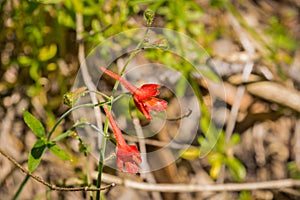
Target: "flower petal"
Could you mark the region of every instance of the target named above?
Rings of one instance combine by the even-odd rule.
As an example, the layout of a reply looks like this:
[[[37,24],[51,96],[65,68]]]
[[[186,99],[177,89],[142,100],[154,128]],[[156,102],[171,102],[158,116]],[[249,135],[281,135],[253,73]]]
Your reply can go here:
[[[125,168],[128,173],[135,174],[139,172],[140,172],[140,170],[139,166],[133,163],[127,162],[125,164]]]
[[[124,164],[125,166],[125,171],[126,171],[133,174],[136,173],[140,171],[138,164],[140,164],[142,161],[140,154],[136,146],[132,145],[127,145],[127,144],[123,146],[121,146],[119,145],[116,149],[117,161],[117,165],[119,169],[119,170],[124,171]]]
[[[150,97],[151,97],[155,96],[159,94],[159,92],[158,88],[162,87],[161,86],[157,84],[145,84],[143,85],[139,88],[136,90],[135,95],[138,100],[142,101]]]
[[[152,97],[150,98],[149,98],[145,101],[144,102],[145,109],[149,112],[151,110],[153,110],[159,112],[167,109],[167,102],[164,100],[153,97]]]
[[[137,100],[134,96],[134,102],[136,106],[145,117],[146,118],[149,120],[153,119],[152,118],[149,112],[149,108],[148,110],[143,103],[144,102]]]

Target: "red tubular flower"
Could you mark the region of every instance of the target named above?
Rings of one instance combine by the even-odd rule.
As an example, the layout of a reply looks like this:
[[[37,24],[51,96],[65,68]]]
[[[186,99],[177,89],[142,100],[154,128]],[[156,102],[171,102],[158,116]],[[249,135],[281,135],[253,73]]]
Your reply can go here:
[[[106,114],[111,125],[113,131],[116,138],[117,144],[116,152],[117,160],[117,167],[122,171],[124,171],[124,164],[125,166],[125,170],[130,173],[133,174],[138,173],[140,170],[139,166],[138,166],[142,161],[140,154],[136,146],[132,145],[128,145],[124,139],[120,129],[119,128],[113,118],[111,114],[108,110],[107,105],[104,105],[103,107]]]
[[[161,99],[155,98],[159,93],[159,91],[160,85],[156,84],[145,84],[138,88],[133,85],[129,82],[118,75],[110,71],[103,67],[99,68],[106,74],[117,80],[124,86],[132,93],[134,97],[134,101],[136,106],[148,120],[151,120],[152,118],[150,114],[150,110],[153,110],[159,112],[167,109],[167,103],[166,101]]]

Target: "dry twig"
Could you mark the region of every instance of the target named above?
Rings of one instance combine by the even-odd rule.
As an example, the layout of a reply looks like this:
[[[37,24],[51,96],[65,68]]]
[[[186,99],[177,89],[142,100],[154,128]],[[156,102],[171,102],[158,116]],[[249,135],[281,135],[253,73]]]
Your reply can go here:
[[[40,177],[31,173],[21,165],[13,158],[0,148],[0,153],[10,161],[18,168],[24,173],[28,175],[35,180],[46,186],[52,190],[63,191],[94,191],[105,190],[115,186],[115,183],[112,183],[104,187],[100,188],[94,188],[86,186],[84,187],[60,187],[50,183],[44,180]]]
[[[234,191],[250,190],[269,189],[278,189],[282,190],[283,188],[300,187],[300,180],[286,179],[270,181],[259,182],[245,183],[237,183],[215,184],[208,185],[192,184],[154,184],[146,183],[125,179],[119,178],[119,177],[104,173],[102,180],[107,183],[111,183],[112,182],[116,184],[122,185],[129,188],[147,191],[173,192],[211,192]],[[98,173],[94,172],[96,173],[92,173],[92,177],[96,177]]]

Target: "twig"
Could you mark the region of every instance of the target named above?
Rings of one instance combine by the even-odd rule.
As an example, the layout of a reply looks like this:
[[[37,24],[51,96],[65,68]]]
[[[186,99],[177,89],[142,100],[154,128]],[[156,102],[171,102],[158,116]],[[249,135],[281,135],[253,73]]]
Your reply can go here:
[[[295,156],[295,159],[296,165],[298,168],[299,170],[300,166],[300,122],[299,118],[296,122],[294,134],[294,143],[295,141],[294,145],[293,152]]]
[[[168,145],[169,148],[178,149],[186,149],[190,147],[197,148],[199,148],[200,147],[188,144],[180,144],[173,141],[172,142],[172,143],[162,141],[151,139],[144,139],[142,138],[146,144],[153,146],[160,147],[164,147]],[[129,141],[134,142],[140,142],[138,141],[140,140],[135,137],[127,135],[124,135],[124,138]]]
[[[63,187],[57,186],[48,182],[47,182],[40,177],[31,173],[21,165],[13,158],[0,148],[0,153],[10,161],[18,168],[24,173],[32,178],[38,182],[39,182],[48,187],[52,190],[63,191],[96,191],[105,190],[115,186],[115,183],[112,183],[107,186],[100,188],[94,188],[86,186],[84,187]]]
[[[192,111],[190,108],[188,111],[189,112],[185,114],[176,118],[168,118],[165,120],[172,121],[177,121],[181,119],[189,117],[191,115]]]
[[[259,182],[243,183],[237,183],[215,184],[206,185],[194,184],[153,184],[141,182],[125,179],[120,178],[116,176],[103,173],[103,181],[109,183],[114,182],[115,184],[119,184],[129,188],[147,191],[171,192],[211,192],[234,191],[250,190],[271,189],[277,189],[282,190],[283,188],[298,187],[300,186],[300,180],[286,179],[270,181]],[[92,177],[97,176],[97,172],[92,173]]]

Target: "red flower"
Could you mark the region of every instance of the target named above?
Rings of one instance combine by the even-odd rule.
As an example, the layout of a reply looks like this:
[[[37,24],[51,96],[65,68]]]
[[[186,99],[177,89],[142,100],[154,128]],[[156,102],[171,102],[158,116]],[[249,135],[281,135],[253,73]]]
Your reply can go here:
[[[100,67],[103,72],[108,75],[117,80],[122,84],[132,93],[134,97],[134,101],[136,106],[142,113],[147,119],[151,120],[152,118],[150,114],[150,110],[153,110],[159,112],[167,109],[167,103],[166,101],[161,99],[155,98],[159,93],[159,91],[160,85],[156,84],[145,84],[138,88],[133,85],[118,75],[110,71],[103,67]]]
[[[113,118],[111,114],[108,110],[107,105],[104,105],[103,107],[106,114],[113,130],[117,143],[116,153],[117,159],[117,167],[122,171],[124,171],[124,164],[125,166],[125,171],[126,171],[132,174],[138,173],[140,170],[139,166],[138,166],[142,161],[140,154],[136,146],[132,145],[128,145],[124,139],[120,129],[119,128]]]

